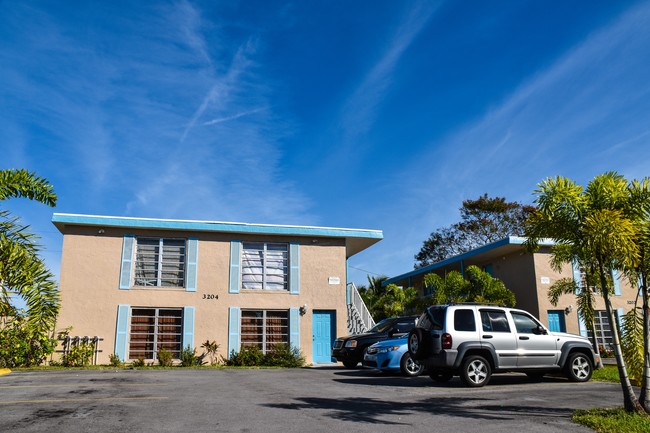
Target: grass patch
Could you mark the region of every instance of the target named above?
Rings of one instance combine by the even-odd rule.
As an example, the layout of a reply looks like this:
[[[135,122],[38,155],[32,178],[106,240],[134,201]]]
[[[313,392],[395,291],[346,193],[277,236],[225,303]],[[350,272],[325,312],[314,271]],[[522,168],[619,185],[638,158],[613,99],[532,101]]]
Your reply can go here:
[[[605,365],[604,368],[595,370],[593,372],[592,380],[606,382],[620,383],[619,375],[617,366],[613,365]]]
[[[637,414],[632,414],[627,412],[623,409],[593,409],[591,410],[578,410],[573,414],[572,419],[574,422],[592,429],[599,433],[645,433],[650,432],[650,417],[643,417]]]

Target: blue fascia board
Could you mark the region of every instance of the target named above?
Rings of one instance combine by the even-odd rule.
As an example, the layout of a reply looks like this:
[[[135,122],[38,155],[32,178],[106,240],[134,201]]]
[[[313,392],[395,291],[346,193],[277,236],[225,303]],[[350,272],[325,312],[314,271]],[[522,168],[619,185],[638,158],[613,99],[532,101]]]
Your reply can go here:
[[[526,241],[526,237],[510,236],[464,253],[432,264],[388,279],[382,283],[382,286],[389,284],[418,275],[430,272],[437,269],[453,264],[462,262],[469,258],[488,251],[507,245],[523,245]],[[548,246],[555,245],[555,242],[550,239],[540,239],[539,245]]]
[[[73,225],[132,228],[155,229],[192,231],[213,232],[240,233],[275,235],[302,236],[346,238],[383,239],[383,232],[379,230],[337,228],[302,226],[270,225],[243,223],[157,219],[69,214],[53,213],[52,222],[61,231],[60,225]]]

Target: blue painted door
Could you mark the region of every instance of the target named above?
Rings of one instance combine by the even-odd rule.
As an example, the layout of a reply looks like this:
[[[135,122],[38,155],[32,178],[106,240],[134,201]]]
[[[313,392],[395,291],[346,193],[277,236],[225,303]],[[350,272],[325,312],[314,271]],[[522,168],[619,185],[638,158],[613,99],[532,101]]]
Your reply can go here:
[[[566,332],[565,322],[564,317],[564,310],[549,310],[548,313],[548,327],[550,331],[555,332]]]
[[[314,363],[328,363],[333,361],[331,353],[335,336],[335,311],[325,310],[314,310],[312,320],[312,330],[313,338],[312,355]]]

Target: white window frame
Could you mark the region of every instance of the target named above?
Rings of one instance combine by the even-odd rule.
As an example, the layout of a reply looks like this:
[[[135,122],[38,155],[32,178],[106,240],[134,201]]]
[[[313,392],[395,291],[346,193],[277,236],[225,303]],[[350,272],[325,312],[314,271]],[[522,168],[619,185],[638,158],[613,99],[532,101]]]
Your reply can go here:
[[[240,320],[240,337],[242,347],[259,346],[261,344],[260,350],[265,354],[272,349],[274,344],[290,344],[290,311],[282,309],[281,310],[263,309],[242,309]],[[283,341],[279,342],[275,342],[267,341],[268,334],[267,315],[270,311],[274,313],[280,312],[285,314],[287,318],[281,318],[286,322],[282,327],[287,331],[276,335],[283,336]],[[261,333],[250,334],[244,332],[242,324],[246,313],[252,313],[262,312],[262,318]],[[247,336],[257,336],[261,334],[261,342],[255,341],[245,341]]]
[[[187,240],[182,238],[137,237],[135,241],[134,255],[134,287],[153,287],[184,288],[187,271]],[[165,253],[165,242],[182,242],[182,252],[178,255],[179,261],[172,263],[177,264],[182,264],[182,270],[179,269],[180,277],[173,278],[179,280],[177,285],[162,285],[166,279],[162,277],[165,263],[170,261],[164,260],[164,256],[171,253]],[[141,241],[158,241],[158,247],[157,260],[148,263],[155,263],[155,271],[156,275],[155,281],[152,285],[153,278],[147,278],[143,276],[138,276],[138,272],[153,272],[154,270],[144,270],[139,267],[147,261],[140,259],[140,249]],[[166,248],[172,248],[169,244]],[[176,249],[180,245],[174,245]]]
[[[594,327],[596,331],[596,340],[597,344],[607,350],[613,350],[613,328],[609,320],[606,310],[594,310]],[[592,330],[588,328],[588,335],[591,341],[593,341]]]
[[[182,348],[183,340],[183,333],[184,313],[183,308],[149,307],[130,307],[130,313],[131,317],[128,334],[128,359],[137,359],[131,356],[132,350],[131,351],[132,335],[153,335],[153,352],[151,358],[143,358],[147,359],[157,360],[157,353],[160,347],[163,343],[159,341],[159,335],[175,335],[178,339],[177,345],[178,349],[170,350],[174,359],[179,359]],[[134,310],[154,310],[153,319],[154,317],[153,332],[151,333],[133,332],[133,327],[140,324],[133,324],[133,317],[152,317],[150,316],[134,316]],[[178,317],[181,325],[160,324],[160,311],[168,311],[170,310],[180,312],[180,316],[171,316],[174,317]],[[159,331],[160,326],[178,326],[178,332],[171,333],[167,332],[163,333]]]
[[[241,259],[241,290],[285,291],[289,291],[290,248],[288,243],[270,242],[242,242]],[[277,258],[271,256],[270,250],[274,253],[282,251],[282,274],[273,274],[269,271],[279,269],[278,267],[272,268],[267,264]],[[275,278],[281,275],[283,280],[282,288],[275,288],[271,286],[279,284],[270,281],[270,279]],[[251,264],[248,258],[250,254],[251,261],[257,259],[262,263],[258,265]],[[250,278],[256,277],[261,278],[261,281],[246,281]],[[261,272],[250,272],[250,269],[261,268]],[[282,249],[270,249],[269,246],[282,247]],[[262,253],[261,257],[254,257],[255,253]],[[254,285],[261,285],[261,288],[250,287]],[[250,248],[254,246],[258,248]]]

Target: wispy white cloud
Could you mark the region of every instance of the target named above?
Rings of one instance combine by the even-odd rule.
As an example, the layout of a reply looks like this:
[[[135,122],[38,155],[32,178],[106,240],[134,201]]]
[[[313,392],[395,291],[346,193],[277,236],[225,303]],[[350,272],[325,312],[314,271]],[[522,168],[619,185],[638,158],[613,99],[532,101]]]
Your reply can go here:
[[[345,148],[343,152],[348,153],[350,147],[361,136],[371,129],[376,118],[377,112],[392,82],[392,75],[401,57],[420,33],[439,7],[439,2],[427,2],[421,1],[409,6],[407,13],[397,27],[387,47],[383,50],[383,54],[368,72],[346,101],[340,117],[340,124],[343,136],[342,138]]]
[[[205,126],[213,125],[234,120],[238,119],[242,117],[257,113],[263,110],[261,107],[256,109],[250,110],[243,112],[237,113],[233,115],[218,118],[207,121],[201,124]]]

